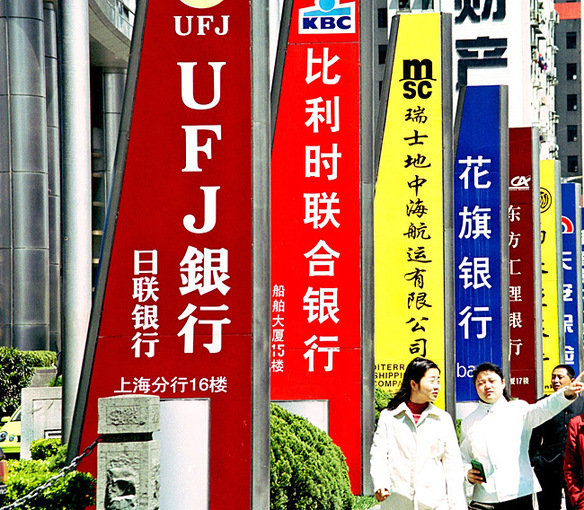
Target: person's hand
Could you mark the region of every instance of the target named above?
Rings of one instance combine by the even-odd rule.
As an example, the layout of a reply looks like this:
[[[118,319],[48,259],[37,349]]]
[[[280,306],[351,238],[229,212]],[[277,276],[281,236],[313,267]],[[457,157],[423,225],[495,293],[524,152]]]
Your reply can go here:
[[[390,491],[387,489],[378,489],[375,493],[375,497],[378,502],[382,502],[390,496]]]
[[[478,483],[483,483],[485,480],[481,477],[480,472],[479,470],[475,469],[469,469],[467,476],[468,481],[473,484]]]
[[[581,372],[566,388],[565,393],[564,393],[567,398],[572,399],[576,397],[584,388],[584,383],[580,380],[584,376],[584,372]]]

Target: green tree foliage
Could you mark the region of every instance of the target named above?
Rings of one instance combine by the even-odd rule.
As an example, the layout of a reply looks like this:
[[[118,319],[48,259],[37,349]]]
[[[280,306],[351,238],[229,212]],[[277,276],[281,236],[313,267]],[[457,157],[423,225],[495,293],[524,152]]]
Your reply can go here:
[[[27,387],[34,373],[34,368],[50,367],[56,363],[56,354],[51,351],[20,351],[14,348],[0,347],[0,413],[3,415],[10,415],[20,406],[21,398],[21,389]]]
[[[13,348],[0,347],[0,412],[5,415],[11,414],[17,409],[20,404],[21,398],[21,390],[28,385],[33,374],[34,370],[29,358],[26,354]]]
[[[351,491],[346,460],[340,448],[334,444],[327,434],[303,418],[293,414],[272,403],[271,418],[271,453],[270,457],[271,473],[271,497],[270,506],[271,510],[350,510],[353,506],[354,497]]]

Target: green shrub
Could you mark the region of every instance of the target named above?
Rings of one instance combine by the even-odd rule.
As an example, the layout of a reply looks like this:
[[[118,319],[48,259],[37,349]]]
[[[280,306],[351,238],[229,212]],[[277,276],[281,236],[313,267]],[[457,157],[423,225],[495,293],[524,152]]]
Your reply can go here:
[[[95,503],[95,481],[90,474],[76,471],[71,471],[46,490],[21,508],[32,510],[83,510]],[[9,465],[9,475],[7,485],[7,493],[4,497],[3,505],[8,505],[28,494],[58,473],[49,469],[48,461],[38,460],[10,460]]]
[[[22,353],[26,358],[30,366],[34,368],[48,368],[56,366],[57,358],[55,352],[51,351],[23,351]]]
[[[30,445],[30,452],[32,460],[46,460],[53,456],[57,454],[62,441],[58,438],[52,438],[50,439],[40,439],[33,441]]]
[[[367,510],[379,504],[378,503],[374,496],[360,496],[355,498],[355,502],[352,510]]]
[[[380,388],[375,388],[375,423],[377,424],[381,411],[386,408],[389,402],[393,395]]]
[[[270,506],[271,510],[351,510],[354,498],[351,491],[346,460],[340,448],[334,444],[327,434],[303,418],[293,414],[272,403],[271,410],[271,450],[270,459],[271,497]]]
[[[58,473],[66,464],[66,457],[67,447],[61,444],[61,439],[40,439],[32,442],[30,448],[32,460],[9,461],[9,476],[7,484],[7,494],[2,502],[2,506],[10,504],[24,496],[43,484]],[[95,481],[89,473],[73,471],[68,473],[40,495],[21,508],[32,510],[83,510],[87,507],[93,505],[95,500]]]
[[[10,415],[20,406],[21,396],[21,390],[28,385],[33,374],[34,370],[30,363],[29,358],[26,354],[13,348],[4,347],[0,347],[0,412],[5,415]]]

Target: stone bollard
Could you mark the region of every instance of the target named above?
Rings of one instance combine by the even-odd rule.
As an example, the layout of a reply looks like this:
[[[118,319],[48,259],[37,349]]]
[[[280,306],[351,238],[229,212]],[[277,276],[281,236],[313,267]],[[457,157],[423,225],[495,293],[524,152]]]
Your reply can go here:
[[[136,395],[134,396],[118,396],[98,399],[98,432],[103,438],[97,449],[98,460],[97,493],[97,510],[159,510],[160,446],[158,442],[152,439],[152,433],[160,429],[160,402],[157,396]]]

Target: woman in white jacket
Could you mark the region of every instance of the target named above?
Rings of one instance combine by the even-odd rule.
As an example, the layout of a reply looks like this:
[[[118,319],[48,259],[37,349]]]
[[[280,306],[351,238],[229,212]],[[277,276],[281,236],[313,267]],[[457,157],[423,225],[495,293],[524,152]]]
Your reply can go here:
[[[466,510],[467,506],[463,487],[464,473],[454,425],[450,415],[433,405],[440,391],[440,370],[433,361],[418,357],[411,361],[405,371],[400,390],[381,413],[371,449],[371,471],[377,500],[384,503],[380,507],[398,510]]]
[[[521,400],[510,400],[501,369],[492,363],[482,363],[474,369],[473,378],[480,401],[478,407],[462,421],[461,434],[461,451],[468,481],[473,485],[473,493],[470,508],[479,508],[498,510],[533,510],[532,495],[542,489],[530,464],[528,450],[532,429],[546,421],[571,404],[573,399],[582,391],[581,373],[570,385],[531,405]],[[484,479],[479,470],[472,467],[471,461],[480,462],[484,472]]]

